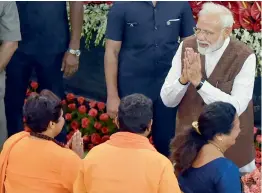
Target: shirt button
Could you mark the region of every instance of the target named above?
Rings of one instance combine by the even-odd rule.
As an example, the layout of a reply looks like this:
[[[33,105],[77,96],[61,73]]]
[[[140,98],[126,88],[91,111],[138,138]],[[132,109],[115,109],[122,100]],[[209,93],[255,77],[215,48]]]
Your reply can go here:
[[[156,31],[158,29],[156,25],[154,28]]]
[[[155,44],[155,47],[158,48],[158,44]]]

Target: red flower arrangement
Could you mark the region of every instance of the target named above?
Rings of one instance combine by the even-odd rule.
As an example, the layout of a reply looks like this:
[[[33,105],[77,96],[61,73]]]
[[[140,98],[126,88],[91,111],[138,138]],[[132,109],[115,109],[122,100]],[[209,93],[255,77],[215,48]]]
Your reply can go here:
[[[244,187],[243,188],[245,193],[261,193],[261,171],[258,169],[256,169],[256,170],[241,177],[241,179],[243,183]]]
[[[100,144],[108,140],[113,133],[117,132],[117,128],[113,121],[106,112],[106,107],[105,103],[92,100],[86,100],[83,96],[77,97],[72,93],[68,93],[65,98],[61,102],[63,108],[65,121],[65,125],[67,129],[67,141],[69,141],[75,132],[78,130],[81,132],[83,138],[84,146],[84,151],[88,151],[95,146]],[[31,81],[28,88],[26,93],[26,97],[35,92],[36,92],[39,86],[37,82]],[[149,136],[149,141],[153,144],[152,136]],[[30,128],[24,127],[25,131],[30,131]]]
[[[254,139],[256,152],[256,156],[255,160],[257,168],[261,169],[261,129],[259,129],[255,127],[254,130]]]
[[[219,4],[223,5],[232,11],[235,21],[233,28],[233,29],[237,29],[241,27],[248,30],[256,32],[260,32],[261,30],[261,6],[260,2],[254,1],[246,2],[248,1],[213,1],[213,3]],[[197,16],[202,7],[202,5],[206,2],[204,1],[189,1],[195,19],[197,20]]]
[[[110,5],[114,2],[112,1],[84,1],[84,4],[106,4]]]
[[[85,150],[89,150],[95,146],[99,144],[104,142],[109,139],[109,136],[117,131],[117,129],[113,121],[106,113],[105,104],[102,102],[91,101],[87,101],[84,97],[76,97],[71,93],[66,95],[66,99],[62,101],[65,117],[67,130],[68,132],[67,139],[70,140],[76,130],[80,130],[83,136],[84,146]]]

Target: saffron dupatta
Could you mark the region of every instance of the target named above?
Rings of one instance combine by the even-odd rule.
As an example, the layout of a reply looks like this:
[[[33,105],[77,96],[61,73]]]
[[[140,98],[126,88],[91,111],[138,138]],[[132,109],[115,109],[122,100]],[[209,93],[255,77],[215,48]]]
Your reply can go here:
[[[5,189],[4,184],[6,176],[6,171],[8,163],[9,156],[12,149],[20,140],[30,135],[28,132],[20,132],[10,137],[5,143],[2,151],[0,155],[0,193],[5,193]]]

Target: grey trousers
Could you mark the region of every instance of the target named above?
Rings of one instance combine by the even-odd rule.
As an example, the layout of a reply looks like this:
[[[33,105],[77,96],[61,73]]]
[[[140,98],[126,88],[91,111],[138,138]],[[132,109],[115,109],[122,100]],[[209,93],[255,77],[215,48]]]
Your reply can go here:
[[[1,150],[4,143],[7,138],[7,127],[6,123],[5,108],[4,102],[5,88],[5,71],[1,72],[0,73],[0,150]]]

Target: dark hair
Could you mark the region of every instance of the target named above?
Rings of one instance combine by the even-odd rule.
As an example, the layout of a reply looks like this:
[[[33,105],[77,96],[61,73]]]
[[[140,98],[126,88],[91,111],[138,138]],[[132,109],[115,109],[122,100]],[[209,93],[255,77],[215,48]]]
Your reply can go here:
[[[50,121],[57,122],[58,122],[59,119],[61,115],[61,110],[62,108],[61,101],[55,94],[48,90],[43,90],[40,94],[36,94],[34,93],[30,95],[25,104],[23,108],[23,112],[25,120],[25,124],[34,132],[39,133],[46,131],[47,128]]]
[[[120,131],[125,131],[135,133],[144,133],[148,127],[148,125],[153,117],[153,110],[152,112],[153,105],[152,100],[141,94],[134,94],[127,96],[122,99],[121,100],[119,107],[118,116]]]
[[[198,122],[198,127],[200,134],[192,127],[183,132],[179,134],[172,140],[171,145],[171,159],[175,164],[176,171],[183,172],[190,167],[201,149],[204,145],[208,143],[208,141],[213,139],[215,135],[220,134],[230,134],[233,127],[233,123],[236,115],[236,110],[233,105],[223,102],[215,102],[206,106],[205,106],[202,112],[199,117]]]

